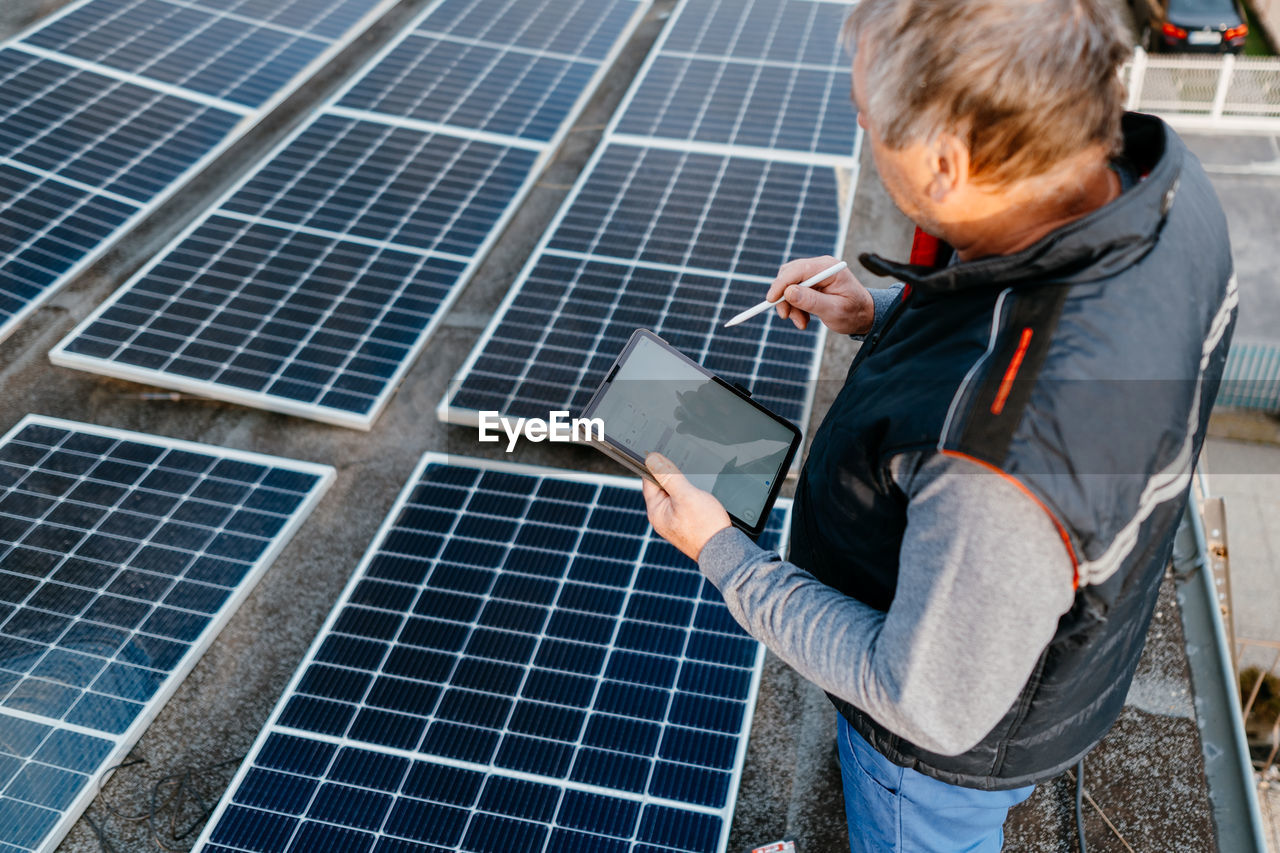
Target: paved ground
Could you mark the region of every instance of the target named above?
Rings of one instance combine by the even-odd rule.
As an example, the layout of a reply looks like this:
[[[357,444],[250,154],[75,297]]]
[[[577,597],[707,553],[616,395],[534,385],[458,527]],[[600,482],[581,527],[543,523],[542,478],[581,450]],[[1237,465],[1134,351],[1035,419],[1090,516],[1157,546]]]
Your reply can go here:
[[[0,4],[0,38],[6,38],[10,34],[21,30],[39,20],[45,15],[63,6],[69,0],[7,0]]]
[[[1238,639],[1280,641],[1280,525],[1280,447],[1213,437],[1206,448],[1204,463],[1212,493],[1225,499],[1235,628]],[[1272,663],[1268,655],[1265,665]]]
[[[1280,135],[1213,136],[1188,133],[1184,138],[1205,166],[1224,206],[1229,224],[1236,270],[1241,291],[1241,309],[1236,331],[1238,340],[1263,340],[1280,343],[1280,256],[1277,252],[1277,238],[1280,228]]]

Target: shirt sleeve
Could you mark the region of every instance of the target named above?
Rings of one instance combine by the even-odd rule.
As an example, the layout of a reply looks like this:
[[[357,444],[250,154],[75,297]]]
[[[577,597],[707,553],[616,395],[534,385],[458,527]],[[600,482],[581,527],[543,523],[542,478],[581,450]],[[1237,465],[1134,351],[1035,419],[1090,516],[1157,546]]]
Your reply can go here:
[[[899,577],[893,602],[886,614],[823,584],[805,570],[761,549],[737,529],[722,530],[705,545],[698,561],[703,572],[720,590],[737,622],[807,679],[859,708],[894,733],[927,750],[948,755],[963,753],[981,741],[1012,706],[1074,599],[1072,562],[1050,517],[1012,482],[967,460],[934,454],[911,454],[894,459],[894,476],[908,498],[908,522],[900,553]]]
[[[852,335],[852,339],[860,341],[877,333],[883,328],[889,314],[900,299],[905,286],[899,282],[884,288],[868,288],[868,293],[872,296],[874,310],[872,328],[864,335]]]

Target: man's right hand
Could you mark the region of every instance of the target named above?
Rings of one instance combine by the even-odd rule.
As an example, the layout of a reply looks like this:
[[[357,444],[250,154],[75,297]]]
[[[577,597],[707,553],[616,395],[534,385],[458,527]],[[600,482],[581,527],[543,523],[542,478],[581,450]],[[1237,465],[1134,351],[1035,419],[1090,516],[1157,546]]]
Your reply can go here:
[[[783,298],[775,307],[781,318],[790,318],[798,329],[805,330],[812,315],[833,331],[842,334],[860,335],[870,332],[874,316],[874,303],[868,291],[847,268],[808,288],[800,288],[795,285],[837,263],[839,259],[829,256],[793,260],[783,265],[768,291],[767,300],[772,301]]]

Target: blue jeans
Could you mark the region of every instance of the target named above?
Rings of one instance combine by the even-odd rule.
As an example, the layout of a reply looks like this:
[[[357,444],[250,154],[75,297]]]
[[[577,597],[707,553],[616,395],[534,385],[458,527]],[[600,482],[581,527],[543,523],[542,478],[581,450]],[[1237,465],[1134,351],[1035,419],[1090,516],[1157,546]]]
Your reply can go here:
[[[839,714],[837,737],[851,852],[860,853],[998,853],[1003,843],[1003,824],[1009,808],[1030,796],[1035,786],[1003,791],[981,791],[952,785],[892,763],[855,731]]]

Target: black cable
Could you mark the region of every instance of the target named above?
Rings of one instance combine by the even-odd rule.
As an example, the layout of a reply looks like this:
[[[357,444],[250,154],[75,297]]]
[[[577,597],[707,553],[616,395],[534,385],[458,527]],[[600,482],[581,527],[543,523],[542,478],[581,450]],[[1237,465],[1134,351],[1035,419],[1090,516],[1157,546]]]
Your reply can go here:
[[[1077,763],[1076,772],[1075,812],[1079,853],[1087,853],[1085,841],[1082,810],[1083,792],[1084,762],[1083,758]]]

